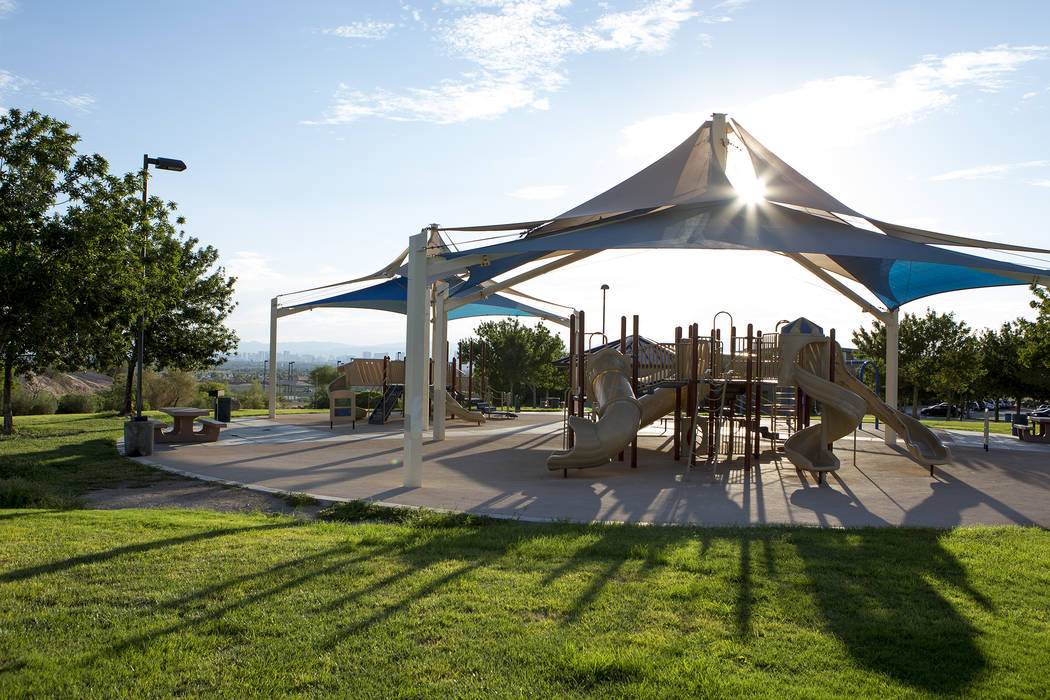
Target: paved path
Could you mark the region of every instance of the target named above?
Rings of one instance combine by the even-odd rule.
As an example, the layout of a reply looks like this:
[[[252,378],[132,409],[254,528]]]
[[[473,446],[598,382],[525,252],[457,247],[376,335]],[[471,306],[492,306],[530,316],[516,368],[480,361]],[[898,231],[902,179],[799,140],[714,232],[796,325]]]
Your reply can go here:
[[[416,489],[402,488],[400,424],[328,428],[327,416],[312,414],[279,416],[277,421],[236,418],[215,443],[157,446],[153,456],[142,461],[186,474],[280,491],[304,492],[329,500],[359,499],[538,520],[605,521],[720,524],[725,525],[772,523],[841,526],[1017,524],[1050,527],[1050,445],[1027,444],[1008,436],[991,436],[989,452],[983,451],[982,434],[941,430],[956,459],[930,476],[927,469],[913,462],[902,449],[888,448],[869,426],[857,433],[855,467],[853,435],[835,444],[843,466],[821,486],[771,450],[764,452],[759,467],[747,472],[739,463],[704,467],[689,473],[669,456],[670,438],[656,426],[646,430],[640,441],[638,469],[616,462],[600,468],[570,471],[567,478],[546,469],[545,456],[561,446],[560,414],[523,414],[518,420],[490,421],[481,426],[451,421],[445,442],[424,441],[424,486]]]

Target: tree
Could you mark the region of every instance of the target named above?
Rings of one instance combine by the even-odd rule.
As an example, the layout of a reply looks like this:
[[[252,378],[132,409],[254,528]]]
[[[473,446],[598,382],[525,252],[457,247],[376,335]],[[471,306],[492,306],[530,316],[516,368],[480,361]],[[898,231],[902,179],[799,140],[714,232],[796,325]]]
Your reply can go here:
[[[138,348],[139,317],[145,315],[144,364],[161,369],[184,371],[201,370],[222,363],[224,356],[236,347],[237,336],[223,324],[236,304],[232,301],[234,278],[226,278],[223,267],[216,267],[219,253],[213,246],[199,246],[199,240],[175,228],[186,223],[182,217],[172,218],[176,205],[151,196],[145,204],[141,201],[142,175],[129,173],[110,183],[108,204],[112,217],[123,225],[129,242],[124,257],[135,279],[121,289],[122,312],[119,323],[99,330],[93,342],[109,365],[126,364],[124,414],[132,411]]]
[[[481,342],[486,345],[486,373],[489,386],[510,392],[514,403],[515,392],[522,383],[532,387],[534,405],[538,387],[557,386],[558,380],[550,363],[565,353],[562,338],[553,334],[541,323],[534,327],[525,326],[514,318],[501,321],[488,321],[480,323],[476,329],[477,337],[462,341],[464,350],[472,340],[475,345],[474,363],[479,363],[481,355]],[[465,357],[469,354],[462,351],[460,357]]]
[[[1035,322],[1020,322],[1024,333],[1024,340],[1020,350],[1022,359],[1028,367],[1038,375],[1038,383],[1043,385],[1050,384],[1048,377],[1050,373],[1050,292],[1033,284],[1031,290],[1036,298],[1030,302],[1030,306],[1037,311],[1037,318]]]
[[[995,399],[995,419],[999,420],[999,399],[1006,397],[1014,398],[1020,407],[1021,397],[1036,393],[1039,389],[1039,373],[1034,371],[1024,358],[1024,349],[1026,341],[1025,325],[1020,319],[1011,322],[1004,323],[998,331],[985,329],[979,339],[979,350],[984,373],[979,385],[983,394]]]
[[[898,362],[899,392],[912,392],[912,415],[917,416],[921,380],[925,371],[925,360],[924,349],[927,341],[922,337],[919,321],[915,314],[905,313],[899,324],[898,344],[899,348]],[[871,330],[860,329],[852,333],[852,338],[858,352],[858,356],[874,363],[881,377],[885,377],[886,369],[886,332],[885,325],[878,321],[873,321]]]
[[[127,273],[122,252],[125,245],[123,230],[104,205],[107,197],[106,161],[97,155],[77,156],[75,146],[80,137],[69,131],[69,125],[34,111],[24,113],[14,108],[0,118],[0,267],[3,283],[0,299],[0,361],[3,365],[3,434],[13,433],[11,394],[15,374],[42,370],[50,365],[75,367],[89,359],[91,345],[82,341],[119,314],[119,297],[109,291],[125,281]]]
[[[314,393],[311,402],[313,408],[329,408],[328,386],[339,376],[338,368],[328,365],[320,365],[309,371],[309,380],[314,389]]]
[[[900,320],[898,369],[902,387],[910,387],[913,395],[912,412],[916,416],[920,391],[925,390],[947,397],[950,404],[956,394],[964,394],[976,385],[984,371],[981,366],[977,340],[964,322],[955,322],[953,313],[939,314],[928,308],[924,317],[908,313]],[[884,323],[874,321],[870,332],[863,329],[853,332],[853,340],[862,355],[876,363],[881,373],[885,373],[885,357],[886,339]]]

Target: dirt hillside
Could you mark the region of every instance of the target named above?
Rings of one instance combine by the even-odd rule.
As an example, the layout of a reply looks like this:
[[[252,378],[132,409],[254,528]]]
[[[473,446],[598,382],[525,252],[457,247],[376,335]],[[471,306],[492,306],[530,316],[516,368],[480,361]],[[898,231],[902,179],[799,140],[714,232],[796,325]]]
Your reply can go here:
[[[20,377],[22,385],[34,391],[43,391],[57,397],[67,394],[90,394],[109,389],[113,382],[113,378],[96,372],[86,371],[84,372],[60,373],[51,372],[31,377]]]

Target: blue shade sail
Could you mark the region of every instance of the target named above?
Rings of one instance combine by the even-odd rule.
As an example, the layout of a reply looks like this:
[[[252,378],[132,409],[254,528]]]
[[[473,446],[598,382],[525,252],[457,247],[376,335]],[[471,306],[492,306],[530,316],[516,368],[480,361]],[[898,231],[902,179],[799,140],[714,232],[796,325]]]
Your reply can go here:
[[[303,310],[314,308],[354,308],[387,311],[407,315],[407,278],[396,277],[368,287],[313,301],[283,307],[290,311],[298,309]],[[503,316],[533,316],[543,318],[552,318],[552,314],[502,295],[493,294],[488,297],[454,309],[448,312],[449,319],[496,315]]]

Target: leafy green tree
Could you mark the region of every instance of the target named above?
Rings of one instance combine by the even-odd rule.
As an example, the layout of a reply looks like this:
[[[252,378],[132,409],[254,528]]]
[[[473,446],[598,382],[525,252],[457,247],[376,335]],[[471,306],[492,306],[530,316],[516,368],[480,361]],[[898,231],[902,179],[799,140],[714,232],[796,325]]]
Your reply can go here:
[[[82,341],[108,325],[120,312],[120,297],[110,291],[126,282],[125,233],[104,204],[108,195],[107,164],[99,155],[77,155],[75,147],[80,137],[69,131],[69,125],[34,111],[24,113],[14,108],[0,118],[0,267],[3,283],[0,305],[0,361],[3,365],[3,434],[13,433],[11,392],[16,373],[41,371],[48,366],[75,368],[89,361],[93,345]]]
[[[139,317],[145,315],[144,364],[160,369],[183,371],[197,371],[220,364],[236,346],[237,336],[223,324],[236,304],[232,301],[234,278],[226,278],[224,268],[216,266],[219,254],[211,245],[200,246],[199,240],[175,228],[185,224],[183,217],[174,217],[175,204],[151,196],[145,204],[141,200],[142,174],[130,174],[111,180],[107,203],[111,217],[122,225],[129,243],[124,256],[126,267],[133,271],[133,280],[119,290],[122,310],[120,322],[97,328],[93,344],[100,352],[99,364],[126,365],[124,413],[132,412],[138,349]]]
[[[929,371],[926,377],[927,385],[940,396],[946,396],[949,405],[953,405],[955,397],[968,395],[971,390],[977,387],[984,372],[981,363],[978,340],[965,322],[955,321],[953,313],[939,314],[928,308],[926,317],[922,319],[925,336],[928,340],[926,351]]]
[[[321,365],[316,367],[309,372],[309,380],[314,389],[311,405],[314,408],[329,408],[328,385],[339,376],[338,368],[328,365]]]
[[[916,416],[920,393],[925,390],[947,398],[950,404],[957,395],[964,395],[975,387],[983,374],[977,340],[964,322],[956,322],[952,313],[940,314],[928,308],[924,317],[907,313],[900,319],[898,370],[902,388],[910,388],[912,392],[912,414]],[[853,340],[862,355],[876,363],[881,373],[885,373],[885,359],[886,337],[884,324],[875,320],[870,331],[863,329],[853,332]]]
[[[1037,318],[1035,322],[1021,322],[1024,333],[1024,341],[1020,350],[1021,358],[1030,369],[1037,374],[1037,383],[1044,386],[1050,384],[1048,377],[1050,373],[1050,292],[1043,288],[1033,285],[1031,289],[1036,298],[1030,302],[1030,306],[1037,311]]]
[[[918,319],[915,314],[905,313],[899,323],[898,343],[899,347],[898,366],[899,392],[912,394],[912,415],[917,416],[920,389],[925,371],[926,359],[924,351],[928,341],[922,336],[922,330]],[[886,326],[877,320],[872,322],[870,331],[862,328],[853,332],[852,337],[858,357],[873,362],[878,370],[880,377],[886,377]],[[874,376],[868,375],[867,382],[874,382]]]
[[[984,373],[979,384],[980,391],[985,395],[996,399],[995,418],[999,418],[999,399],[1003,397],[1013,398],[1019,407],[1022,397],[1036,394],[1046,385],[1045,378],[1047,372],[1040,372],[1029,364],[1024,352],[1027,340],[1026,329],[1032,325],[1019,320],[1004,323],[998,331],[987,329],[980,335],[979,342],[981,365]]]
[[[486,373],[489,386],[498,390],[509,391],[515,404],[516,392],[523,383],[532,389],[534,404],[538,387],[558,386],[558,378],[550,363],[565,353],[562,338],[553,334],[541,323],[534,327],[525,326],[513,318],[500,321],[488,321],[480,323],[476,330],[477,338],[463,340],[460,357],[465,357],[470,353],[464,352],[472,339],[475,344],[475,363],[480,361],[482,342],[486,345]]]

